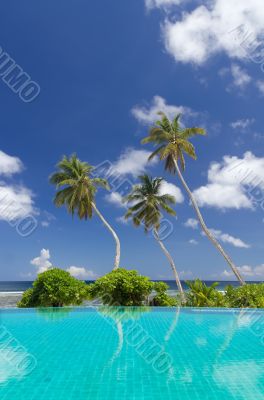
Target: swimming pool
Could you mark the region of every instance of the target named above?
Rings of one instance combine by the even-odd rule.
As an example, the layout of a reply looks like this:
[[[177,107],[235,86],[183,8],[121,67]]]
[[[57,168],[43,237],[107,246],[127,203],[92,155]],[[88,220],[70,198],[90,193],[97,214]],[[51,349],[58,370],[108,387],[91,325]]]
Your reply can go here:
[[[183,400],[196,399],[236,399],[259,400],[264,399],[264,310],[184,309],[150,308],[112,308],[100,307],[51,310],[0,310],[0,399],[5,400],[58,400],[62,400],[149,399]]]

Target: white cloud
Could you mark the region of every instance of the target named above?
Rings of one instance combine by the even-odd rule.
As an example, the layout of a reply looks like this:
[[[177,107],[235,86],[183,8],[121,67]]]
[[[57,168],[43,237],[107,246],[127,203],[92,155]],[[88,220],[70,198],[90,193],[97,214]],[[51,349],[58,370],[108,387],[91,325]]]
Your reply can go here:
[[[239,119],[230,123],[230,126],[234,129],[238,129],[243,131],[247,129],[249,127],[255,122],[254,118],[248,119],[250,118],[245,118],[247,119]]]
[[[163,34],[167,51],[174,57],[176,61],[186,63],[203,64],[211,57],[220,53],[224,53],[232,59],[239,59],[244,60],[247,55],[245,40],[252,42],[263,34],[264,30],[263,22],[264,18],[264,10],[262,0],[229,0],[207,0],[201,5],[189,12],[184,12],[180,20],[174,14],[172,20],[166,19],[163,28]]]
[[[243,248],[250,248],[250,245],[246,243],[240,239],[232,236],[226,233],[224,233],[220,230],[210,229],[210,230],[216,239],[217,239],[224,243],[228,243],[234,246],[234,247]],[[203,235],[205,234],[203,233],[202,233]]]
[[[231,209],[253,208],[253,192],[249,193],[247,189],[260,188],[263,192],[264,188],[264,182],[263,178],[264,174],[264,157],[256,157],[252,152],[246,152],[242,158],[234,156],[224,156],[222,162],[213,162],[210,166],[208,172],[208,183],[204,186],[200,187],[194,191],[194,195],[200,207],[205,206],[218,208],[222,210]]]
[[[245,69],[242,69],[239,65],[235,64],[232,64],[230,69],[233,80],[233,82],[234,86],[238,87],[242,89],[243,89],[250,83],[252,79],[248,74]]]
[[[190,239],[189,242],[189,244],[196,245],[198,245],[198,241],[194,239]]]
[[[185,106],[170,105],[166,103],[166,100],[162,97],[157,95],[153,97],[151,104],[147,106],[140,106],[138,105],[133,107],[131,111],[133,115],[140,123],[148,125],[153,123],[160,118],[157,112],[163,112],[167,115],[169,119],[173,119],[177,114],[182,113],[184,118],[193,116],[193,117],[198,115],[198,113]]]
[[[41,226],[46,228],[49,227],[50,223],[49,221],[41,221]]]
[[[224,243],[228,243],[234,246],[235,247],[245,248],[249,248],[251,246],[240,239],[232,236],[230,234],[224,233],[220,230],[213,229],[211,228],[210,230],[214,237]],[[184,223],[184,226],[188,228],[197,229],[199,224],[198,220],[190,218]],[[200,235],[205,236],[205,234],[202,230]],[[190,240],[189,243],[195,244],[193,240]]]
[[[256,83],[256,85],[259,91],[263,96],[264,94],[264,80],[258,80]]]
[[[189,228],[196,229],[198,228],[198,224],[199,224],[198,220],[191,218],[189,218],[184,224],[184,226]]]
[[[18,186],[6,184],[5,182],[0,182],[0,220],[10,222],[32,215],[37,214],[37,212],[34,208],[33,196],[30,190],[23,186]]]
[[[193,277],[193,272],[189,270],[183,270],[179,272],[180,279],[192,279]]]
[[[37,267],[37,274],[39,274],[46,271],[52,267],[52,263],[48,260],[50,260],[50,253],[48,249],[44,249],[44,247],[40,252],[40,256],[39,256],[35,258],[30,261],[31,264]]]
[[[187,0],[145,0],[145,4],[147,9],[160,8],[165,8],[170,7],[174,5],[178,5],[182,3]]]
[[[124,225],[128,225],[129,223],[129,221],[128,220],[123,217],[125,216],[119,216],[121,217],[117,217],[116,220],[118,222]]]
[[[247,279],[254,280],[260,280],[260,281],[264,280],[264,264],[261,264],[261,265],[254,267],[247,265],[243,265],[245,266],[238,267],[238,269],[242,276],[243,276]],[[234,276],[233,272],[228,270],[229,271],[225,270],[222,273],[222,277],[229,278],[233,277]]]
[[[15,221],[18,219],[24,218],[30,215],[33,215],[39,213],[34,208],[33,195],[31,191],[22,185],[17,185],[8,183],[2,180],[0,183],[0,220],[6,221],[10,223]],[[11,156],[7,154],[0,150],[0,175],[1,175],[7,178],[11,176],[16,173],[20,173],[23,169],[23,165],[20,159],[16,157]]]
[[[42,218],[44,219],[40,222],[41,226],[45,228],[49,227],[52,221],[56,220],[55,216],[49,212],[44,210],[42,213]]]
[[[133,148],[127,148],[120,156],[118,160],[113,164],[111,170],[111,174],[117,174],[118,176],[131,174],[132,176],[136,177],[141,174],[145,173],[147,165],[153,165],[157,163],[158,159],[154,159],[148,163],[148,158],[151,154],[151,152],[144,150],[137,150]]]
[[[9,176],[13,175],[13,174],[21,172],[23,168],[23,165],[20,159],[16,157],[8,155],[2,151],[0,151],[0,175]]]
[[[79,279],[88,280],[92,280],[97,278],[97,274],[95,274],[92,270],[88,270],[83,267],[69,266],[71,267],[67,268],[67,272],[68,272],[74,277]]]
[[[165,194],[169,194],[175,197],[176,203],[183,203],[184,201],[184,197],[181,190],[175,185],[164,180],[161,182],[160,193],[161,195]]]
[[[111,193],[106,195],[105,198],[108,202],[115,205],[119,207],[124,207],[126,206],[122,203],[123,197],[119,194],[121,193],[115,192],[111,192]]]

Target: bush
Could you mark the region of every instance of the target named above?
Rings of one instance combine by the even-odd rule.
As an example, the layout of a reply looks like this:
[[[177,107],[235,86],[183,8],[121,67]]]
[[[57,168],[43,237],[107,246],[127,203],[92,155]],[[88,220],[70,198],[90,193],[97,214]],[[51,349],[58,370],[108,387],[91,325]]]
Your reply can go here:
[[[157,306],[162,306],[167,307],[176,306],[178,302],[176,298],[170,296],[166,293],[169,288],[169,286],[164,282],[155,282],[153,287],[156,292],[156,294],[152,300],[150,305]]]
[[[25,291],[20,302],[18,303],[18,307],[60,307],[70,305],[80,305],[88,296],[88,288],[87,284],[74,278],[67,272],[58,268],[53,268],[38,275],[37,279],[34,283],[32,288]]]
[[[247,284],[243,286],[236,288],[231,287],[233,286],[226,286],[226,294],[225,296],[228,307],[241,308],[247,307],[256,308],[264,308],[264,283],[259,284]]]
[[[144,303],[151,292],[153,287],[153,284],[148,277],[140,276],[137,271],[120,268],[115,270],[96,280],[96,282],[88,286],[91,299],[100,298],[104,305],[105,304],[115,306],[140,306]]]
[[[190,289],[187,293],[186,298],[186,306],[195,307],[225,307],[225,296],[215,289],[218,285],[217,281],[210,286],[206,286],[201,280],[197,279],[194,281],[186,281],[186,283]]]

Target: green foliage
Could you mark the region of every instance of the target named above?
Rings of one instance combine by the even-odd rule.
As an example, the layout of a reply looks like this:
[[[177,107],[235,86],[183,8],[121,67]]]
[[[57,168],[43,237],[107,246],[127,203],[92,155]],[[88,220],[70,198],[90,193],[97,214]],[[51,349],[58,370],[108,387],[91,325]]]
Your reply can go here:
[[[156,306],[162,306],[167,307],[176,306],[178,303],[177,298],[173,297],[170,296],[166,293],[169,288],[169,286],[164,282],[155,282],[154,285],[154,289],[156,293],[155,297],[151,300],[151,305]]]
[[[216,282],[210,286],[206,286],[201,280],[197,279],[194,281],[186,281],[186,283],[190,289],[187,293],[186,306],[197,307],[221,307],[225,306],[225,298],[223,294],[216,290],[218,283]]]
[[[124,202],[132,204],[125,215],[125,219],[131,218],[136,227],[142,224],[144,227],[146,232],[152,228],[158,229],[160,225],[160,220],[162,215],[162,211],[166,212],[170,215],[175,216],[176,214],[174,210],[169,206],[175,203],[175,197],[168,194],[160,194],[163,178],[152,178],[145,174],[144,176],[139,176],[140,184],[134,186],[130,194],[124,198]]]
[[[23,308],[28,308],[35,307],[35,294],[33,288],[28,288],[23,294],[22,299],[18,302],[17,306]]]
[[[53,201],[57,207],[65,206],[70,214],[74,215],[75,211],[77,213],[80,219],[87,219],[92,217],[93,209],[93,204],[95,201],[95,197],[98,187],[101,187],[105,189],[109,189],[109,186],[106,180],[101,178],[92,178],[92,172],[94,167],[78,159],[75,154],[70,157],[64,156],[61,161],[57,165],[57,172],[53,173],[50,178],[50,183],[55,185],[58,190]]]
[[[87,284],[74,278],[67,272],[58,268],[53,268],[38,275],[37,279],[34,283],[32,288],[25,291],[21,300],[18,304],[18,307],[59,307],[71,305],[80,305],[88,296],[88,288]]]
[[[96,282],[88,286],[89,290],[90,298],[100,298],[104,304],[115,306],[141,306],[145,301],[152,290],[153,284],[148,277],[141,276],[137,271],[120,268],[115,270],[96,280]]]
[[[185,161],[184,156],[185,154],[194,159],[197,158],[193,144],[189,140],[190,138],[197,135],[205,135],[204,129],[196,127],[187,128],[180,126],[180,113],[171,121],[168,118],[163,112],[160,112],[161,119],[157,121],[155,126],[152,127],[148,136],[142,140],[142,144],[152,143],[158,147],[151,155],[149,159],[158,156],[161,160],[165,160],[165,169],[172,173],[176,173],[175,161],[179,161],[183,171],[185,168]]]
[[[226,286],[226,293],[225,297],[228,306],[232,308],[241,308],[245,307],[258,308],[264,308],[264,282],[259,284],[247,284],[243,286],[236,288],[231,287],[233,286]]]

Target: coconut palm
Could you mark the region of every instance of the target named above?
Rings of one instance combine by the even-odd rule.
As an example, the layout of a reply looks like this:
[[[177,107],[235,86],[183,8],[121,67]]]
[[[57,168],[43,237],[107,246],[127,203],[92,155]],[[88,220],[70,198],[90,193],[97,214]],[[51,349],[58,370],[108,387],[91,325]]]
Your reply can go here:
[[[113,236],[116,243],[116,252],[114,264],[114,270],[119,267],[120,259],[120,242],[118,236],[110,225],[103,216],[96,206],[95,200],[95,196],[98,188],[101,187],[105,189],[110,189],[106,179],[96,177],[92,177],[92,172],[94,167],[85,162],[80,161],[75,154],[69,157],[64,156],[61,161],[57,165],[58,170],[50,176],[50,183],[56,185],[57,189],[62,188],[57,191],[54,200],[54,202],[57,207],[66,206],[67,210],[72,216],[76,213],[81,220],[84,219],[92,218],[94,212],[98,215],[102,222],[106,226]]]
[[[204,221],[196,201],[184,178],[182,173],[185,169],[185,154],[194,159],[197,158],[193,144],[188,140],[192,137],[198,135],[205,135],[204,129],[196,127],[187,128],[181,127],[179,120],[180,120],[180,114],[178,114],[171,122],[164,113],[159,113],[161,116],[161,120],[157,121],[155,126],[151,128],[149,135],[141,141],[143,144],[148,143],[155,143],[153,144],[159,147],[150,155],[149,160],[156,156],[159,156],[160,160],[165,160],[165,170],[166,170],[173,174],[177,173],[182,184],[188,194],[204,233],[222,255],[225,259],[241,284],[245,284],[245,283],[237,268],[231,259],[227,254],[211,232],[207,227]]]
[[[175,204],[175,198],[168,194],[160,194],[161,184],[163,180],[162,178],[155,178],[153,179],[147,175],[139,176],[140,184],[134,186],[130,194],[124,198],[124,202],[132,204],[125,215],[125,219],[132,218],[133,223],[137,227],[143,224],[146,232],[153,229],[155,239],[156,239],[167,258],[173,271],[178,289],[179,290],[182,302],[185,302],[185,297],[176,267],[172,257],[160,237],[159,234],[160,221],[162,216],[161,211],[164,211],[171,215],[176,215],[175,211],[170,206],[170,204]]]

